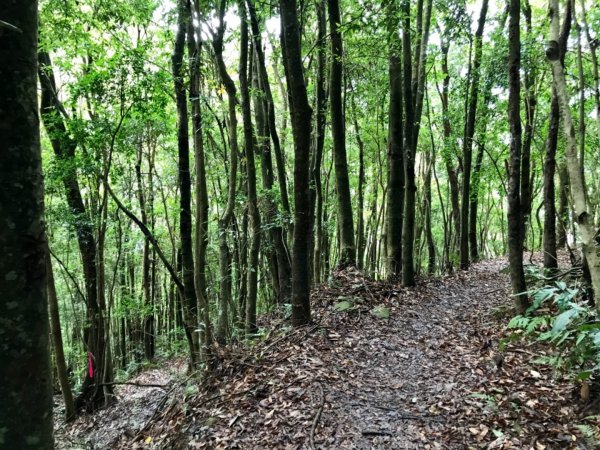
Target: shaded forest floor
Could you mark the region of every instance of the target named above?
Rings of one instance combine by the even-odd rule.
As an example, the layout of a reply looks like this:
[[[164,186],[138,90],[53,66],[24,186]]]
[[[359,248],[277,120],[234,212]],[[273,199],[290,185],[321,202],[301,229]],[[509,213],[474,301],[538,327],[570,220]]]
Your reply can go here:
[[[498,348],[499,341],[508,335],[505,326],[511,316],[508,276],[500,272],[505,263],[502,259],[480,262],[467,271],[423,282],[411,290],[387,283],[370,281],[353,269],[334,273],[330,281],[313,291],[314,325],[293,331],[281,316],[266,316],[263,321],[276,324],[272,332],[249,348],[240,345],[221,350],[223,360],[212,377],[199,387],[183,374],[183,363],[170,363],[141,374],[135,382],[165,384],[164,388],[125,386],[117,388],[120,404],[91,416],[84,416],[68,427],[58,424],[59,448],[250,449],[352,448],[357,449],[516,448],[520,449],[589,448],[577,426],[585,423],[586,406],[581,403],[574,385],[551,368],[531,363],[547,349],[521,342],[511,344],[501,353]]]

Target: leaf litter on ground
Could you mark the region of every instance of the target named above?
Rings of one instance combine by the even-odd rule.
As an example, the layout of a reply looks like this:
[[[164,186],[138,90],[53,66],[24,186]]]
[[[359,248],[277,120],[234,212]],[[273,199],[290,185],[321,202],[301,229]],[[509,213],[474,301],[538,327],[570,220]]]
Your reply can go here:
[[[532,347],[526,341],[509,343],[501,352],[497,344],[510,333],[505,327],[511,315],[509,282],[503,258],[476,263],[470,270],[423,281],[413,288],[404,288],[392,283],[370,280],[354,267],[334,272],[329,282],[315,288],[311,297],[315,323],[295,330],[276,313],[260,319],[274,330],[250,347],[240,342],[217,350],[221,360],[213,373],[193,392],[180,386],[161,402],[153,396],[142,426],[122,432],[105,447],[92,441],[90,448],[151,449],[294,449],[311,448],[402,449],[407,448],[524,449],[587,448],[597,419],[584,420],[585,405],[579,401],[573,382],[550,367],[531,362],[542,352],[551,351],[538,344]],[[86,429],[79,428],[80,433],[102,425],[102,419]]]

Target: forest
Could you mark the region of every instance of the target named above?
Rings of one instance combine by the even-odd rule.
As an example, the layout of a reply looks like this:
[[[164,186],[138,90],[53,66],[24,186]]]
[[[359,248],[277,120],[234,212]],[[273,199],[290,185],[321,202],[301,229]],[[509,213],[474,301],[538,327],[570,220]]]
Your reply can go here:
[[[586,0],[2,0],[0,10],[0,449],[183,448],[600,448],[600,74],[600,3]]]

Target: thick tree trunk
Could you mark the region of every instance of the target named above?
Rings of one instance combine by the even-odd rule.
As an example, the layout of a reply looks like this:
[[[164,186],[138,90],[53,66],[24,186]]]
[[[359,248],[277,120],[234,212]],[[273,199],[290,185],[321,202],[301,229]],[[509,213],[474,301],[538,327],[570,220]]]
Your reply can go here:
[[[294,145],[295,164],[294,169],[294,204],[295,202],[292,272],[292,323],[297,326],[309,323],[311,319],[310,308],[310,244],[311,240],[310,197],[309,183],[310,177],[310,137],[312,112],[308,100],[302,65],[300,37],[296,0],[280,0],[282,38],[284,50],[284,61],[286,68],[286,77],[291,100],[291,110]]]
[[[37,1],[23,2],[12,1],[0,3],[0,19],[17,29],[0,28],[0,132],[3,141],[0,153],[0,274],[0,315],[2,322],[2,350],[0,354],[0,366],[2,371],[0,419],[2,434],[1,449],[35,448],[40,450],[53,448],[52,390],[52,376],[49,355],[49,335],[46,287],[44,211],[44,200],[37,97]]]
[[[329,84],[330,98],[331,124],[333,143],[333,155],[335,171],[335,181],[337,200],[337,210],[340,250],[340,266],[355,265],[355,248],[352,205],[350,193],[348,169],[345,140],[345,121],[342,100],[343,54],[342,38],[340,29],[341,23],[339,0],[328,0],[331,48],[330,86]]]
[[[515,302],[515,306],[519,314],[523,314],[529,306],[529,300],[526,292],[526,285],[523,267],[523,252],[521,226],[522,217],[520,183],[522,163],[521,158],[522,143],[521,145],[522,132],[520,114],[520,62],[521,58],[520,45],[520,0],[510,0],[509,7],[509,58],[508,62],[509,78],[509,95],[508,112],[511,136],[508,193],[508,245],[510,276]]]

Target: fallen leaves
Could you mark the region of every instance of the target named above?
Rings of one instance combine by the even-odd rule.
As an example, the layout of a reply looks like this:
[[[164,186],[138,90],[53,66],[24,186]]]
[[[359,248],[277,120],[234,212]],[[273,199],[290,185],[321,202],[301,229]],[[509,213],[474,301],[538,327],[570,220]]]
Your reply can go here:
[[[506,316],[497,313],[510,302],[507,276],[499,272],[504,262],[497,260],[475,264],[470,271],[423,282],[413,289],[404,289],[388,283],[369,280],[354,268],[335,272],[328,283],[318,287],[312,294],[315,325],[294,330],[275,315],[261,319],[276,326],[266,339],[248,347],[241,343],[222,349],[221,364],[193,396],[176,398],[154,419],[146,434],[133,442],[123,439],[120,448],[176,449],[181,448],[290,448],[418,448],[527,449],[578,448],[584,436],[582,430],[592,433],[598,418],[577,421],[578,407],[574,400],[572,384],[548,367],[531,362],[543,349],[512,342],[501,353],[497,344],[505,335]]]

